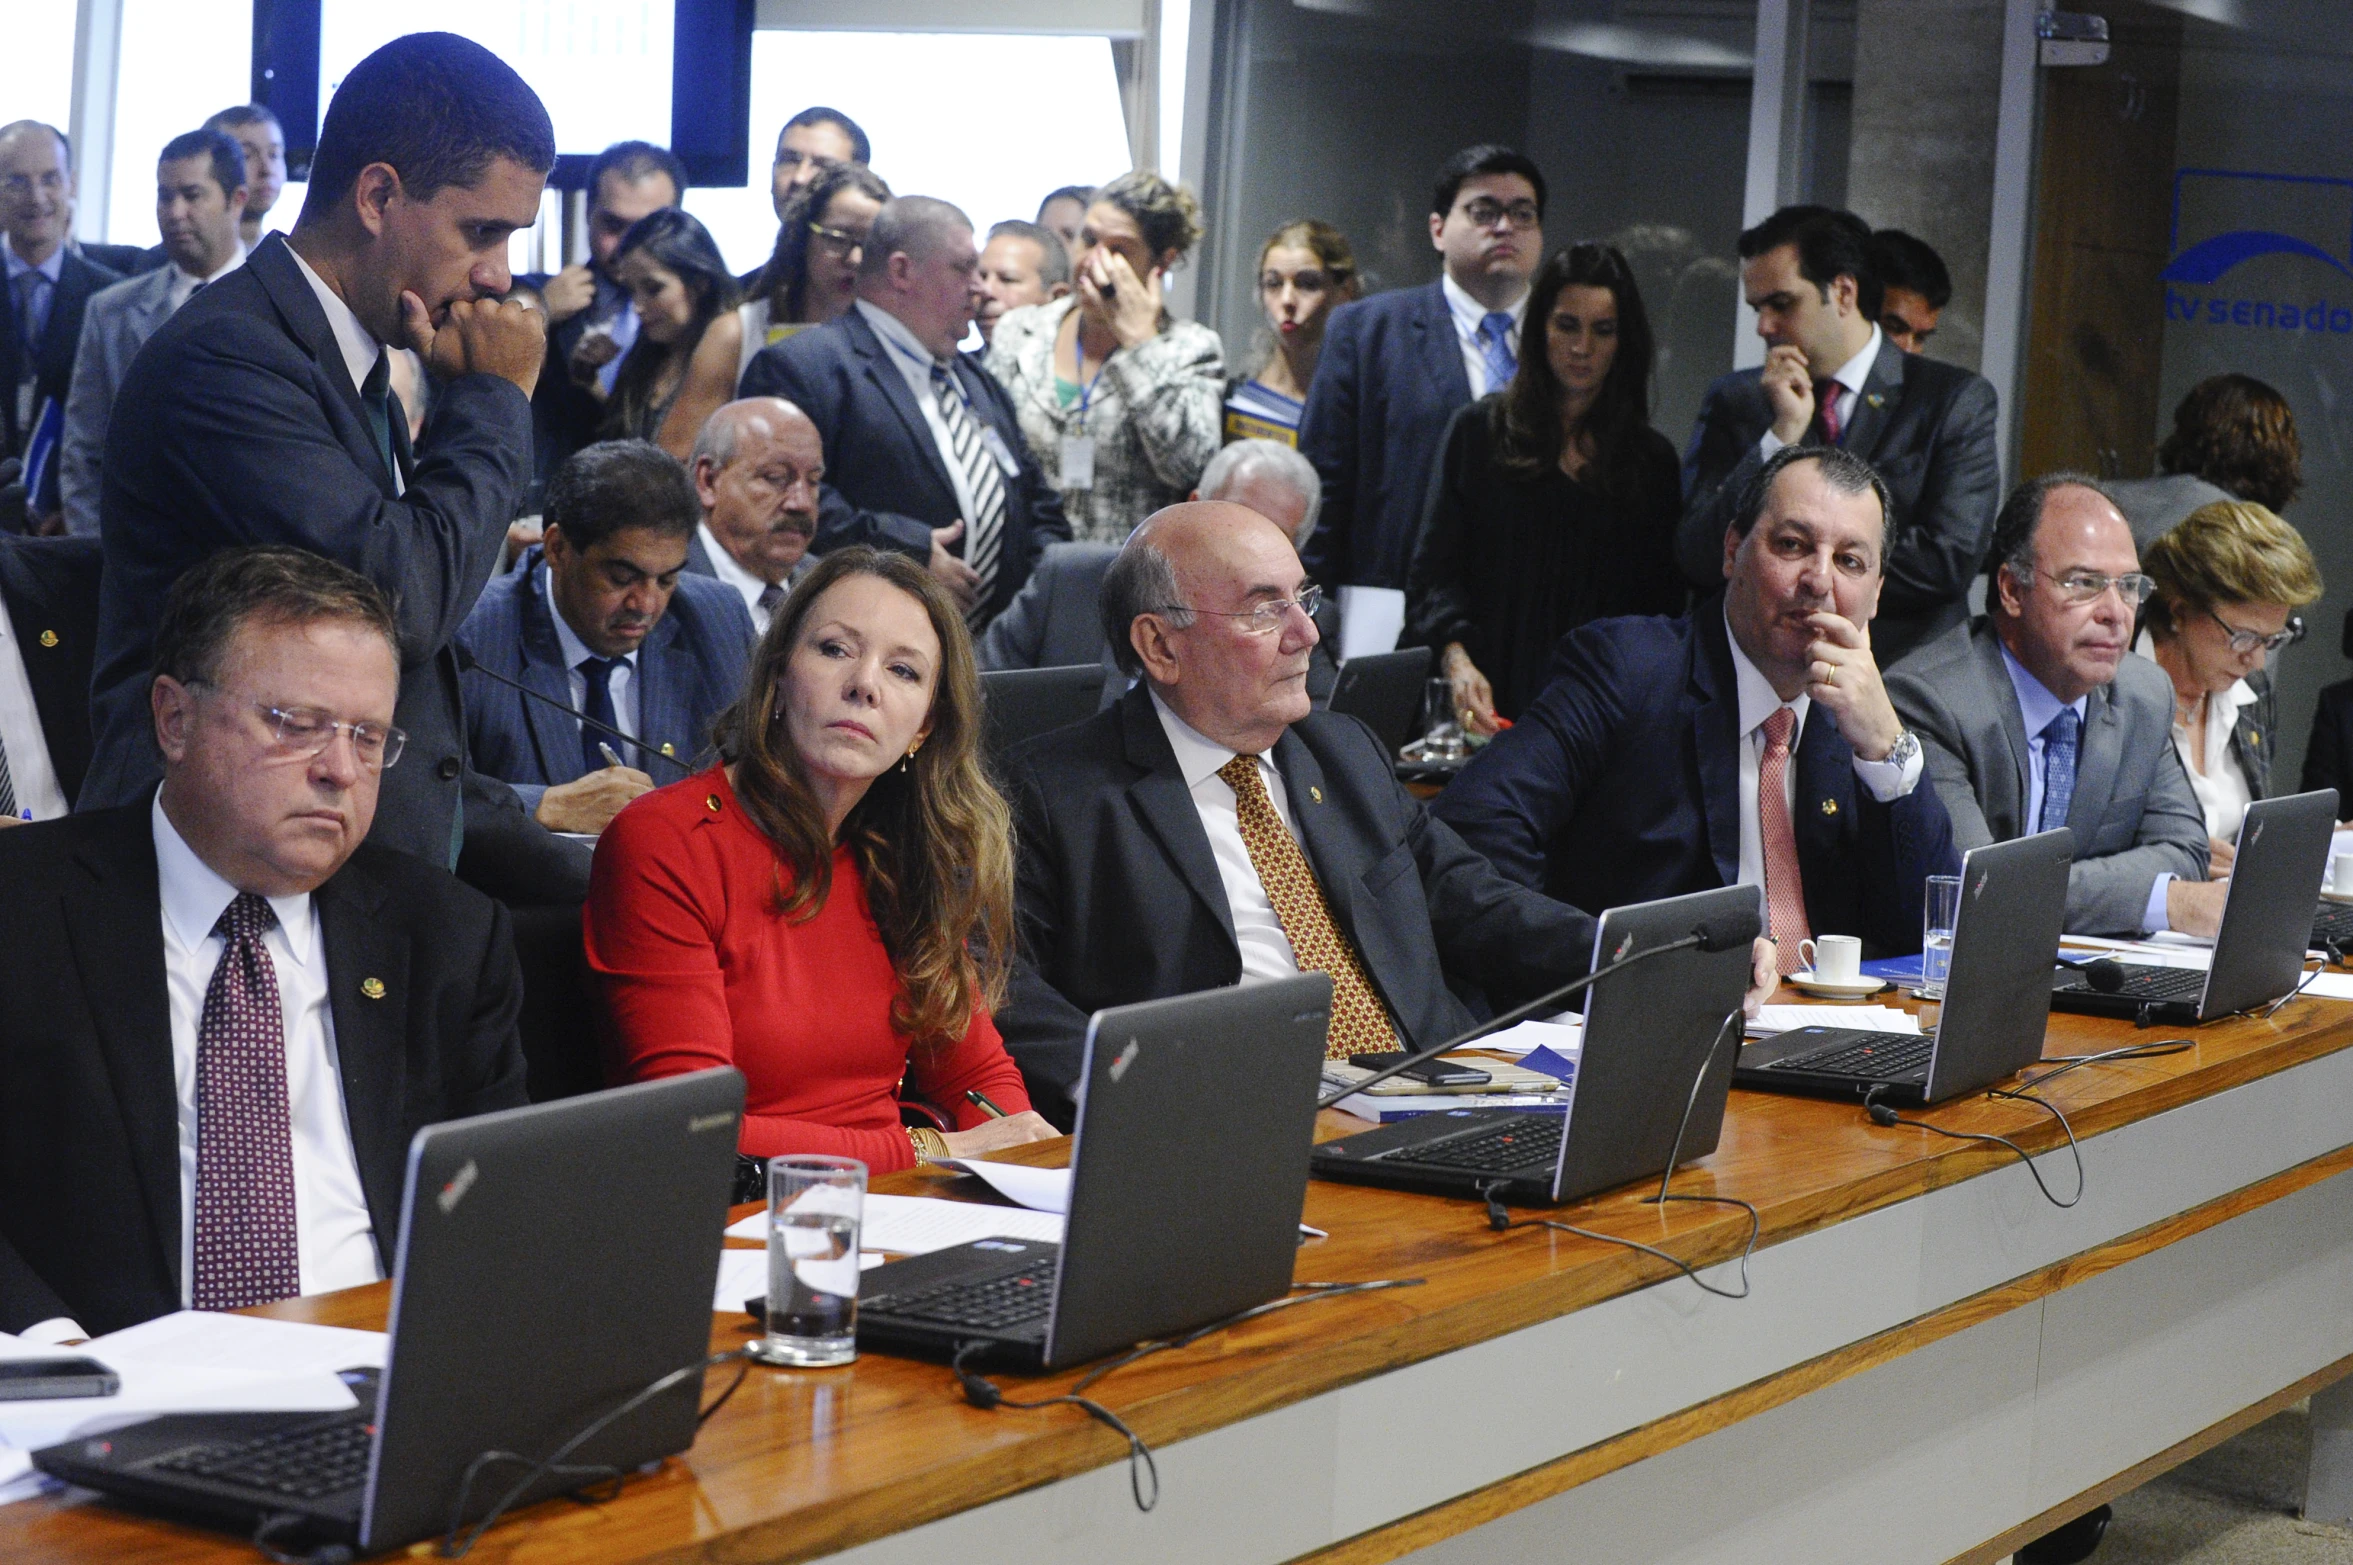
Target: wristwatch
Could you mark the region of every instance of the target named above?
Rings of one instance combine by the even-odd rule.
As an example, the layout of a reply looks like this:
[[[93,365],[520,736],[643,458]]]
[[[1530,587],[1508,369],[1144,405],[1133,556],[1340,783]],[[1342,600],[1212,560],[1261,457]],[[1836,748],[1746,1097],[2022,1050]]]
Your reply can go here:
[[[1909,767],[1921,753],[1922,745],[1916,734],[1906,730],[1901,732],[1883,760],[1883,764],[1894,764],[1900,767]]]

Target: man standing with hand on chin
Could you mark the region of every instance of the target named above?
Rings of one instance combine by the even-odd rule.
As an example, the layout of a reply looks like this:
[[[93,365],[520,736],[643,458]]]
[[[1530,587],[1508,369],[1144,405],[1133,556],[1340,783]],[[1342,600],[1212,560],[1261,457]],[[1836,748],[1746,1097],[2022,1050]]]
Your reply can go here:
[[[204,290],[152,337],[129,369],[114,411],[102,470],[101,527],[106,559],[93,690],[96,752],[79,808],[133,803],[161,772],[146,703],[153,630],[164,595],[182,572],[224,546],[277,542],[312,550],[359,572],[396,601],[402,670],[395,722],[408,733],[409,764],[387,776],[371,840],[454,867],[467,805],[523,817],[507,789],[468,790],[457,666],[448,646],[493,571],[532,465],[531,395],[546,350],[543,318],[506,294],[508,238],[535,221],[555,142],[544,106],[514,71],[478,45],[447,33],[398,38],[355,66],[334,95],[319,138],[303,212],[290,237],[267,237],[241,269]],[[389,347],[416,348],[439,384],[422,448],[410,449],[405,413],[389,389]]]

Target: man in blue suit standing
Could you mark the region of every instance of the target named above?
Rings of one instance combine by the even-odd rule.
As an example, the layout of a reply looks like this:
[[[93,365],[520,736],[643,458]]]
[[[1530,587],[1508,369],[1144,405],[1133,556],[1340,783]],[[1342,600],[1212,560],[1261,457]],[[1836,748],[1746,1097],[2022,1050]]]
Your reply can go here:
[[[713,720],[741,694],[754,634],[749,613],[737,592],[710,576],[682,574],[701,511],[691,482],[677,460],[649,442],[632,440],[592,444],[564,461],[548,482],[543,542],[488,587],[456,638],[480,668],[520,682],[547,699],[533,700],[475,670],[466,675],[467,742],[477,768],[510,784],[538,821],[553,830],[598,833],[632,798],[686,774],[708,748]],[[635,747],[588,728],[558,706],[584,712],[638,741]]]
[[[1798,943],[1811,934],[1855,934],[1873,957],[1919,950],[1924,877],[1958,870],[1951,823],[1935,787],[1925,782],[1923,743],[1905,729],[1884,688],[1868,636],[1880,591],[1889,490],[1867,463],[1836,448],[1784,447],[1748,483],[1722,541],[1724,588],[1681,619],[1634,617],[1594,621],[1562,639],[1544,693],[1441,794],[1434,812],[1506,876],[1581,907],[1603,908],[1736,884],[1762,885],[1784,975],[1800,966]]]
[[[1312,578],[1330,588],[1348,584],[1403,590],[1428,488],[1450,420],[1461,407],[1506,385],[1516,369],[1521,326],[1532,276],[1543,258],[1544,179],[1530,158],[1504,147],[1485,143],[1459,151],[1442,166],[1434,188],[1429,223],[1432,246],[1444,257],[1442,279],[1425,287],[1392,290],[1343,306],[1332,316],[1302,418],[1299,446],[1315,465],[1324,484],[1321,522],[1302,559]]]

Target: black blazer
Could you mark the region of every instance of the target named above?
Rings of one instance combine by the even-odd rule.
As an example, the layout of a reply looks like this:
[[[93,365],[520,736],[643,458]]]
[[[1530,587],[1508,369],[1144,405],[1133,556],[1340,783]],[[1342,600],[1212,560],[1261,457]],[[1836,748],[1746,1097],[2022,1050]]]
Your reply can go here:
[[[1879,609],[1869,631],[1882,670],[1915,647],[1968,618],[1968,589],[1984,565],[2001,496],[2001,468],[1995,436],[1996,394],[1985,378],[1954,365],[1904,353],[1884,338],[1840,445],[1877,468],[1894,498]],[[1707,390],[1684,461],[1686,506],[1678,534],[1678,556],[1684,572],[1703,592],[1721,586],[1724,538],[1743,487],[1762,463],[1757,444],[1772,423],[1758,368],[1722,376]]]
[[[2327,685],[2319,694],[2301,776],[2301,788],[2306,791],[2329,787],[2338,790],[2337,814],[2341,820],[2353,811],[2353,679]]]
[[[923,414],[887,347],[855,307],[836,321],[800,332],[758,352],[741,379],[739,397],[780,396],[802,409],[819,428],[826,467],[815,552],[860,543],[899,550],[925,563],[931,555],[930,531],[956,522],[963,509]],[[996,431],[1019,466],[1007,481],[1005,526],[988,617],[1002,612],[1020,590],[1047,544],[1071,537],[1058,493],[1046,480],[1024,440],[1010,398],[974,355],[959,354],[954,371],[973,409]]]
[[[27,345],[18,332],[13,297],[0,301],[0,357],[0,386],[7,390],[0,398],[0,456],[25,454],[32,430],[19,425],[15,394],[28,353],[33,362],[36,387],[33,413],[37,420],[43,403],[54,400],[62,412],[68,398],[87,301],[92,294],[122,278],[122,271],[103,264],[69,247],[63,257],[46,324],[39,342]],[[31,512],[40,516],[59,510],[58,464],[52,461],[40,493],[28,497]]]
[[[1014,751],[1009,767],[1018,841],[1017,908],[1021,958],[998,1024],[1042,1111],[1066,1110],[1080,1072],[1087,1017],[1099,1008],[1232,985],[1242,976],[1231,911],[1206,833],[1145,687],[1084,722],[1040,737]],[[1380,741],[1357,719],[1316,711],[1286,732],[1274,750],[1305,851],[1334,914],[1412,1048],[1437,1043],[1473,1025],[1474,1015],[1448,983],[1477,985],[1497,1008],[1516,1004],[1583,973],[1591,959],[1594,920],[1502,877],[1398,784]]]
[[[91,756],[91,731],[88,697],[95,639],[101,560],[99,540],[87,538],[36,538],[0,533],[0,592],[21,653],[51,764],[69,806],[77,799]]]
[[[1427,496],[1453,415],[1473,400],[1461,349],[1441,282],[1391,291],[1341,306],[1330,320],[1300,425],[1299,448],[1317,468],[1324,489],[1318,524],[1302,560],[1310,576],[1328,586],[1366,585],[1405,589]]]
[[[1435,812],[1504,875],[1585,907],[1605,908],[1737,884],[1740,846],[1738,692],[1718,594],[1681,619],[1625,618],[1593,622],[1563,638],[1550,683],[1513,727],[1488,745],[1440,795]],[[1856,934],[1874,957],[1920,949],[1925,876],[1959,873],[1950,820],[1926,772],[1911,793],[1885,806],[1857,784],[1851,749],[1827,711],[1810,709],[1797,747],[1792,802],[1809,925],[1817,933]]]
[[[440,384],[421,453],[408,453],[403,419],[393,423],[408,488],[398,497],[325,314],[281,236],[271,235],[240,268],[199,292],[146,342],[124,378],[109,425],[100,509],[106,559],[92,700],[96,747],[82,808],[132,803],[161,775],[147,707],[153,629],[165,592],[185,569],[222,547],[265,542],[304,546],[359,571],[396,597],[403,670],[396,721],[410,736],[401,763],[385,775],[372,840],[449,867],[465,762],[461,696],[450,643],[493,572],[531,470],[531,406],[513,382],[481,373]]]
[[[147,801],[0,833],[0,945],[13,955],[0,969],[0,1331],[67,1314],[93,1333],[110,1332],[180,1307],[181,1200],[176,1095],[156,863]],[[506,914],[497,904],[411,857],[365,844],[315,895],[329,970],[334,1039],[354,1152],[380,1258],[389,1274],[411,1136],[423,1125],[522,1104],[525,1077],[515,1028],[521,994]]]

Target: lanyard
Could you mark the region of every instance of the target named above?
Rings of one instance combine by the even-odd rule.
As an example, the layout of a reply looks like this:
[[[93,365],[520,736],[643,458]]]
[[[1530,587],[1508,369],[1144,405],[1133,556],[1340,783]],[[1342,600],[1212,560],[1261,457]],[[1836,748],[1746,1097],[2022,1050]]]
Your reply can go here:
[[[1092,378],[1084,378],[1084,365],[1083,320],[1079,319],[1079,310],[1074,306],[1069,316],[1074,320],[1074,372],[1081,378],[1077,410],[1078,421],[1083,426],[1094,386],[1107,368],[1110,355],[1100,364]],[[1118,351],[1115,346],[1113,356]]]

